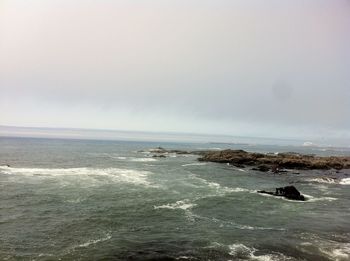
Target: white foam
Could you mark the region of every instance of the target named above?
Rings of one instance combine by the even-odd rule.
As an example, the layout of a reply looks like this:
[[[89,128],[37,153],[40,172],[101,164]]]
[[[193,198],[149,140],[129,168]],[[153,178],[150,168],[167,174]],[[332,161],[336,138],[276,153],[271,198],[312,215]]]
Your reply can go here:
[[[284,255],[280,254],[271,254],[257,255],[256,253],[258,250],[252,247],[247,247],[246,245],[239,243],[235,244],[233,244],[228,246],[230,255],[238,259],[244,258],[245,259],[253,260],[266,261],[284,260],[288,259]]]
[[[158,160],[154,158],[153,158],[132,158],[131,161],[136,162],[153,162]]]
[[[83,179],[92,179],[96,181],[99,181],[101,177],[106,178],[110,181],[119,182],[130,183],[138,185],[152,185],[147,179],[152,172],[146,171],[142,171],[130,169],[108,168],[42,168],[22,168],[4,167],[0,167],[0,171],[5,174],[12,175],[18,175],[30,177],[41,178],[52,178],[69,177],[73,177]]]
[[[248,192],[249,190],[244,188],[240,188],[240,187],[233,188],[222,186],[219,184],[214,182],[210,182],[206,181],[207,185],[212,188],[218,190],[216,191],[225,193],[238,192]]]
[[[200,166],[207,165],[207,163],[190,163],[188,164],[181,165],[184,167],[189,166]]]
[[[324,247],[319,250],[333,260],[338,261],[346,261],[350,260],[350,243],[347,243],[343,244],[338,244],[337,246],[333,246],[333,248],[325,247]]]
[[[119,156],[115,158],[121,160],[126,160],[127,158],[128,157]]]
[[[317,178],[307,179],[307,181],[312,182],[323,183],[332,184],[336,183],[336,180],[332,178],[324,177],[320,178]]]
[[[139,158],[133,157],[117,156],[109,156],[114,159],[126,161],[139,162],[152,162],[157,161],[157,159],[149,157]]]
[[[345,178],[341,179],[342,180],[338,183],[340,184],[345,185],[350,185],[350,178]]]
[[[211,182],[192,174],[191,177],[199,181],[205,185],[213,190],[214,190],[214,195],[207,194],[209,195],[206,196],[220,196],[224,195],[228,193],[241,192],[249,192],[249,190],[247,189],[238,187],[232,188],[224,186],[222,186],[219,184],[215,182]]]
[[[314,197],[310,195],[304,194],[303,195],[305,196],[306,200],[305,202],[310,202],[325,201],[333,201],[338,200],[338,198],[330,197]]]
[[[196,216],[197,218],[202,219],[208,220],[212,221],[216,223],[220,223],[221,224],[220,227],[221,227],[224,225],[228,225],[229,227],[233,227],[237,229],[248,230],[270,230],[281,231],[285,231],[285,229],[283,228],[262,227],[238,224],[232,221],[227,221],[221,220],[217,218],[210,218],[197,215]]]
[[[174,210],[175,209],[179,209],[186,210],[191,208],[197,205],[197,204],[192,203],[187,199],[183,200],[181,200],[174,203],[171,203],[159,206],[154,206],[154,209],[170,209]]]
[[[88,241],[85,243],[79,245],[76,247],[87,247],[93,244],[95,244],[101,242],[106,241],[112,238],[111,234],[107,234],[105,237],[93,240]]]

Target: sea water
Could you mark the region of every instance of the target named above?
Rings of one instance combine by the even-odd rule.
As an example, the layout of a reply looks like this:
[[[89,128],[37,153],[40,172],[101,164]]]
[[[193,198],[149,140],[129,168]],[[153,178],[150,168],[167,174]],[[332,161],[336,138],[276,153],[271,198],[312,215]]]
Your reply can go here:
[[[277,175],[253,171],[248,168],[239,168],[225,164],[197,162],[197,156],[169,154],[166,158],[153,158],[150,149],[161,146],[167,149],[183,149],[187,150],[232,148],[263,152],[295,151],[325,155],[347,155],[348,151],[278,146],[137,142],[16,138],[0,138],[0,260],[350,260],[350,200],[349,171],[341,171],[342,178],[338,181],[318,178],[324,175],[336,175],[331,171],[302,171],[298,174]],[[291,184],[295,186],[309,199],[304,202],[292,201],[256,193],[257,190],[267,190]]]

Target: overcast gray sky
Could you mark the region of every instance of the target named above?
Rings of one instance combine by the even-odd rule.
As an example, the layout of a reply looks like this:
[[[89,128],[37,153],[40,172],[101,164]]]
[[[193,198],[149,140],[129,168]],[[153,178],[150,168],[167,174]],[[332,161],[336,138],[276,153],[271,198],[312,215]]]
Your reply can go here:
[[[346,0],[236,0],[143,0],[136,1],[124,0],[0,0],[0,125],[159,131],[167,131],[289,138],[313,138],[328,137],[350,141],[350,2]]]

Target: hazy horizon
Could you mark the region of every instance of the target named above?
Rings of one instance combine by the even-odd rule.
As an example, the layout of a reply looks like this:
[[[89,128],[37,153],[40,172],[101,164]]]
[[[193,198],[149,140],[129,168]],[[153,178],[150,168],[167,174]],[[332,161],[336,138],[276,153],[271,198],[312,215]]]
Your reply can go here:
[[[193,143],[232,144],[243,145],[241,144],[252,145],[268,145],[287,146],[310,147],[327,147],[342,148],[346,149],[350,148],[350,144],[345,143],[341,140],[337,139],[310,139],[312,140],[296,139],[246,136],[224,135],[218,135],[205,133],[173,132],[129,130],[101,129],[67,128],[33,127],[28,127],[8,126],[0,125],[0,138],[33,138],[56,139],[98,140],[148,142],[173,143]]]
[[[350,2],[346,0],[279,1],[275,0],[261,1],[196,0],[162,1],[129,1],[35,0],[31,1],[3,0],[0,5],[0,125],[8,126],[121,130],[152,132],[196,133],[200,134],[322,141],[326,144],[350,146],[350,71]]]

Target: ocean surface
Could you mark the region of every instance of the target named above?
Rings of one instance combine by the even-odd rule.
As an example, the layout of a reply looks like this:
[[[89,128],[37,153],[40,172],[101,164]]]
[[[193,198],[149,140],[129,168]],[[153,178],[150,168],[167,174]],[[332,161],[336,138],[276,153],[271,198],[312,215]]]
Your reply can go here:
[[[9,138],[0,138],[0,260],[318,260],[350,260],[350,171],[303,171],[298,174],[277,175],[238,168],[223,164],[198,162],[196,156],[171,154],[164,158],[153,158],[150,149],[161,146],[167,149],[184,149],[189,150],[233,148],[261,152],[277,152],[292,151],[324,155],[350,155],[348,150],[302,147],[214,144],[198,144],[143,142]],[[292,184],[309,199],[305,202],[291,201],[255,193],[259,189],[270,190]],[[342,176],[339,182],[318,178],[326,174]]]

